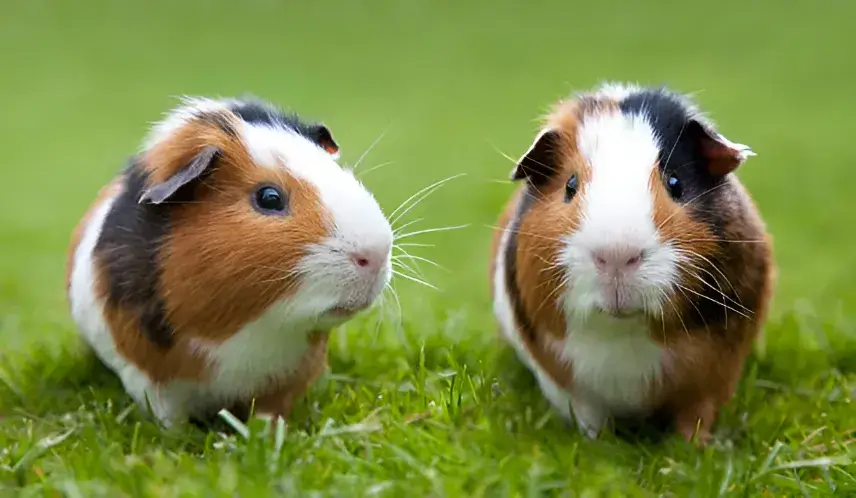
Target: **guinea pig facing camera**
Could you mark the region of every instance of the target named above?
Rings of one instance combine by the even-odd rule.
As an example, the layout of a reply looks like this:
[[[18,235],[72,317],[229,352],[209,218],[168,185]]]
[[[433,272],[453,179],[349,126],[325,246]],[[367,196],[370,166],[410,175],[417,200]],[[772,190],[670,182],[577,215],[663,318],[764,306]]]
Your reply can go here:
[[[720,134],[687,98],[667,89],[609,84],[557,104],[531,146],[512,171],[512,179],[521,183],[501,215],[491,254],[495,315],[505,338],[537,377],[542,391],[559,413],[591,438],[598,435],[608,418],[634,419],[664,413],[681,435],[705,443],[721,406],[732,397],[752,345],[767,316],[775,273],[770,237],[751,198],[733,172],[753,154],[747,146],[731,142]]]

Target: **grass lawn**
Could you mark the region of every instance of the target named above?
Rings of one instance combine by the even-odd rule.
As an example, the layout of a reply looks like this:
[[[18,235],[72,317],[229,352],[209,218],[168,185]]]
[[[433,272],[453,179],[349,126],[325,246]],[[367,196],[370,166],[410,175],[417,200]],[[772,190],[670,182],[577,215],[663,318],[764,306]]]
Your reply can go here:
[[[363,496],[856,496],[856,232],[853,97],[856,3],[843,0],[785,2],[726,0],[712,3],[605,1],[586,5],[567,2],[342,2],[208,1],[4,0],[0,9],[0,187],[0,496],[263,496],[267,494]],[[179,434],[164,434],[133,407],[116,380],[80,348],[64,298],[65,249],[73,226],[95,194],[137,146],[147,126],[184,94],[230,95],[251,92],[327,121],[341,145],[344,162],[352,164],[383,134],[360,167],[387,213],[422,186],[464,172],[406,215],[414,228],[469,224],[465,229],[420,235],[412,241],[436,246],[416,251],[445,268],[421,267],[437,291],[398,279],[402,313],[392,302],[334,332],[329,374],[313,388],[286,430],[267,436],[255,425],[248,437],[191,429]],[[674,438],[658,443],[628,441],[609,434],[588,442],[554,416],[527,373],[497,341],[486,277],[490,227],[512,187],[505,181],[512,165],[501,153],[516,157],[530,144],[539,116],[553,100],[606,79],[668,84],[681,91],[694,91],[728,138],[751,145],[758,154],[738,172],[757,200],[774,236],[780,276],[773,314],[735,400],[722,413],[713,446],[699,451]]]

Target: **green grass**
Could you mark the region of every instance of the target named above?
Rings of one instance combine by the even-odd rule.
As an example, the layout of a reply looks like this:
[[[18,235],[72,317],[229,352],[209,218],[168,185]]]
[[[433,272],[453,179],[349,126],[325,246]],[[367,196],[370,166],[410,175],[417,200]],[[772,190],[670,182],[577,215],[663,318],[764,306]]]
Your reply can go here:
[[[842,0],[773,2],[593,2],[588,5],[563,2],[301,2],[298,8],[267,0],[236,2],[144,2],[5,0],[0,7],[0,148],[0,496],[247,496],[315,494],[354,496],[815,496],[856,494],[856,405],[856,227],[852,92],[855,3]],[[152,122],[182,94],[231,95],[249,91],[327,121],[342,146],[344,161],[352,164],[380,134],[387,132],[360,169],[393,162],[363,177],[388,212],[421,187],[452,174],[466,172],[407,215],[426,219],[418,227],[470,224],[467,229],[424,235],[418,241],[437,245],[419,252],[448,270],[424,269],[439,292],[399,280],[403,321],[367,316],[333,334],[330,374],[314,386],[281,439],[254,426],[249,438],[190,430],[179,434],[162,433],[133,407],[115,379],[80,349],[63,296],[65,249],[72,228],[100,186],[116,172]],[[606,79],[668,84],[681,91],[693,91],[730,139],[750,144],[758,154],[738,173],[756,198],[775,238],[780,280],[764,346],[750,362],[736,399],[722,413],[713,446],[700,451],[672,438],[660,443],[626,441],[610,435],[588,442],[560,422],[540,396],[530,376],[496,340],[486,277],[489,228],[512,187],[503,182],[512,166],[498,151],[517,157],[529,144],[539,116],[554,99]]]

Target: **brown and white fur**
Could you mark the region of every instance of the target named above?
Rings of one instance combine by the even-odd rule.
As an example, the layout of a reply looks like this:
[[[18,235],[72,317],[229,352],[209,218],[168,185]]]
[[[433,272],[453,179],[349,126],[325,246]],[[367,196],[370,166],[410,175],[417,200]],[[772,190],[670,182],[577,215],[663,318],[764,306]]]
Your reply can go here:
[[[67,289],[74,321],[87,342],[108,367],[117,373],[129,395],[169,427],[191,418],[205,419],[222,408],[245,407],[254,399],[258,415],[283,416],[325,368],[327,331],[374,304],[390,279],[392,230],[375,199],[350,172],[337,164],[338,146],[325,125],[309,123],[260,100],[188,98],[153,127],[142,148],[114,181],[104,187],[74,232],[69,252]]]
[[[754,153],[720,135],[687,98],[663,88],[644,88],[633,85],[608,84],[557,104],[531,146],[514,169],[512,179],[525,180],[508,203],[493,237],[491,274],[495,314],[503,334],[536,377],[545,396],[568,421],[575,419],[582,433],[594,438],[611,417],[631,418],[666,417],[688,441],[697,431],[700,442],[706,441],[721,406],[733,395],[746,359],[767,315],[775,275],[770,239],[751,199],[733,172]]]

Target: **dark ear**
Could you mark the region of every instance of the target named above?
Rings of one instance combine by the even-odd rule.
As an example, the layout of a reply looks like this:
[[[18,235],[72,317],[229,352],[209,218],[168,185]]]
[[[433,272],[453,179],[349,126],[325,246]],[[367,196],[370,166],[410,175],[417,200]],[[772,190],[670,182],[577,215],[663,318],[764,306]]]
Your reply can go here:
[[[711,128],[694,119],[689,125],[695,128],[700,153],[705,157],[710,173],[715,176],[723,176],[736,170],[748,157],[756,155],[748,146],[732,142]]]
[[[312,140],[335,158],[338,158],[339,154],[339,148],[330,131],[326,126],[318,124],[311,127],[309,131]]]
[[[172,196],[182,187],[195,179],[199,178],[213,163],[216,156],[219,152],[219,148],[212,146],[206,146],[201,152],[194,157],[188,165],[182,168],[172,176],[163,182],[153,185],[144,191],[139,199],[139,203],[145,203],[160,204],[167,200]]]
[[[557,130],[548,129],[541,132],[535,139],[527,152],[521,157],[513,171],[511,177],[514,182],[525,178],[535,186],[540,186],[546,183],[556,172],[559,167],[559,156],[560,136]]]

